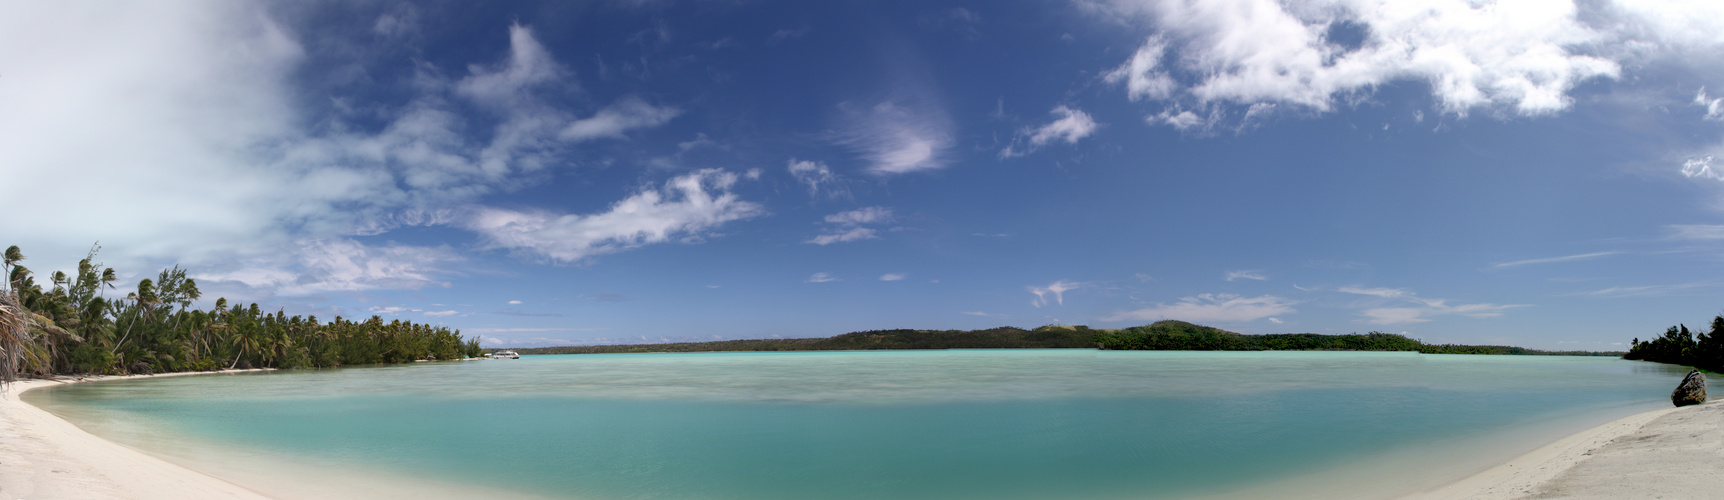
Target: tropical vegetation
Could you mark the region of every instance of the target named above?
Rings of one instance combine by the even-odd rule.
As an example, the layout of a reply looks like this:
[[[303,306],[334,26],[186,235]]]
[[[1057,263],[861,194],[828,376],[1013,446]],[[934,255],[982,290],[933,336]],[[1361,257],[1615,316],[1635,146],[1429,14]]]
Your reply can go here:
[[[443,327],[375,317],[357,321],[338,317],[325,323],[314,316],[288,316],[282,311],[264,312],[255,302],[246,307],[219,297],[207,311],[192,307],[203,297],[194,279],[178,266],[162,271],[156,278],[139,280],[135,291],[113,292],[118,274],[96,262],[97,247],[93,248],[71,275],[59,270],[47,276],[49,288],[45,290],[33,271],[21,264],[26,258],[16,245],[4,251],[3,269],[6,280],[0,287],[0,378],[9,381],[21,376],[93,373],[97,374],[150,373],[260,367],[279,368],[322,367],[476,357],[482,354],[477,339],[463,340],[459,332]]]
[[[1637,338],[1632,339],[1630,350],[1624,355],[1624,359],[1649,361],[1689,366],[1713,372],[1724,372],[1724,316],[1714,316],[1709,332],[1693,333],[1683,324],[1669,327],[1663,335],[1644,342]]]
[[[1616,355],[1620,353],[1564,352],[1542,351],[1509,346],[1433,345],[1400,335],[1375,332],[1366,334],[1326,335],[1312,333],[1248,335],[1180,321],[1167,320],[1144,326],[1121,329],[1093,329],[1086,326],[1045,326],[1030,330],[1008,327],[969,331],[955,330],[916,330],[904,329],[855,332],[827,338],[759,339],[680,343],[552,347],[516,349],[520,354],[586,354],[609,353],[758,351],[790,351],[912,349],[1042,348],[1085,348],[1111,350],[1188,350],[1199,351],[1330,350],[1373,351],[1412,351],[1437,354],[1511,354]]]

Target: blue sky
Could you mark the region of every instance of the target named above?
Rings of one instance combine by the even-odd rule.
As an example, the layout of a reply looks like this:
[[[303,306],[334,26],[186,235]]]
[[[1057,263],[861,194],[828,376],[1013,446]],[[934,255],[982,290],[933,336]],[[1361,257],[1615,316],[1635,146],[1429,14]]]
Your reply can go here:
[[[1617,349],[1675,323],[1703,324],[1724,305],[1724,5],[1708,2],[1131,0],[1058,2],[666,2],[68,2],[0,4],[0,196],[11,209],[0,225],[0,243],[22,245],[38,273],[69,268],[98,240],[102,259],[134,282],[175,263],[191,269],[205,294],[323,318],[380,316],[443,324],[506,346],[818,336],[882,328],[962,329],[1059,324],[1123,327],[1176,318],[1248,333],[1399,331],[1430,342],[1499,343],[1557,349]]]

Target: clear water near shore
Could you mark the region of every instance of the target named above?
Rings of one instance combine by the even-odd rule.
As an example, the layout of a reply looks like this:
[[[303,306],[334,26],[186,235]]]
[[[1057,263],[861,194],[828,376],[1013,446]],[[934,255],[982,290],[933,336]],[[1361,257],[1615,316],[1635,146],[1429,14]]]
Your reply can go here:
[[[1453,456],[1412,452],[1448,442],[1495,447],[1494,453],[1517,453],[1515,439],[1555,425],[1584,426],[1663,406],[1682,369],[1607,358],[1421,355],[1410,353],[1292,352],[1132,352],[1069,350],[988,350],[530,356],[523,359],[75,384],[27,394],[27,399],[97,434],[224,477],[234,474],[302,486],[288,494],[318,495],[318,480],[338,490],[343,478],[428,485],[464,485],[529,496],[596,499],[1173,498],[1225,493],[1307,476],[1377,456],[1404,461],[1391,482],[1416,484],[1427,471],[1453,470]],[[1344,484],[1319,484],[1332,497],[1364,492]],[[1491,456],[1460,449],[1455,456]]]

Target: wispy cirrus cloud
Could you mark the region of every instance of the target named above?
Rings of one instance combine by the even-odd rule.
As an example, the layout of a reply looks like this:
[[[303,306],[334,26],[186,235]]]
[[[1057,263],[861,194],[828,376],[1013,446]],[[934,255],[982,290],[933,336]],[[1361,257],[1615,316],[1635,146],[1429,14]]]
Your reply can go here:
[[[818,235],[804,242],[823,246],[835,243],[856,241],[879,238],[878,231],[866,225],[890,223],[894,220],[893,210],[886,207],[873,206],[829,215],[824,218],[824,222],[830,225],[823,234]]]
[[[1199,323],[1241,323],[1295,313],[1295,301],[1272,295],[1249,297],[1232,294],[1203,294],[1183,298],[1171,304],[1161,304],[1115,314],[1104,319],[1108,321],[1156,321],[1168,319]]]
[[[1337,288],[1337,292],[1387,299],[1368,304],[1360,311],[1366,323],[1380,325],[1410,324],[1428,322],[1435,316],[1454,315],[1475,318],[1492,318],[1502,316],[1506,310],[1529,306],[1516,304],[1502,305],[1485,303],[1463,304],[1451,304],[1445,299],[1432,299],[1420,297],[1410,290],[1378,287],[1345,286]]]
[[[1554,257],[1520,260],[1493,264],[1492,268],[1497,269],[1501,269],[1532,265],[1556,263],[1580,261],[1595,259],[1614,255],[1618,255],[1622,253],[1617,251],[1607,251]]]
[[[787,170],[797,181],[807,186],[810,197],[841,198],[850,198],[850,192],[844,185],[843,180],[837,175],[825,164],[820,162],[799,160],[793,158],[789,160]]]
[[[1237,271],[1229,271],[1225,273],[1223,279],[1226,281],[1248,280],[1265,281],[1268,279],[1260,270],[1239,270]]]
[[[880,276],[878,280],[885,281],[900,281],[906,279],[907,275],[902,273],[888,273]]]
[[[1680,294],[1715,289],[1724,286],[1724,282],[1712,281],[1693,282],[1670,284],[1608,287],[1601,289],[1578,293],[1573,295],[1616,298],[1627,297],[1678,295]]]
[[[826,272],[818,272],[811,275],[806,281],[809,283],[824,283],[840,280],[836,277]]]
[[[944,111],[933,105],[914,101],[884,101],[866,108],[844,107],[846,127],[839,139],[840,143],[851,147],[869,162],[868,171],[878,175],[895,175],[944,168],[950,159],[946,156],[952,143],[952,121]]]
[[[1672,233],[1670,238],[1681,240],[1724,240],[1724,225],[1686,224],[1688,225],[1670,225],[1666,226]]]

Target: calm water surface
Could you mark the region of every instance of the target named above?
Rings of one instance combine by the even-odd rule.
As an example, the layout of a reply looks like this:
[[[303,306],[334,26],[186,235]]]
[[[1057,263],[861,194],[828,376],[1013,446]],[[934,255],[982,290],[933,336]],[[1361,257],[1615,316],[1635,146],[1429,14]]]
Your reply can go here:
[[[1674,367],[1605,358],[1417,355],[1410,353],[1279,352],[1132,352],[1073,350],[981,350],[536,356],[507,360],[78,384],[29,393],[26,398],[98,434],[216,474],[361,475],[386,481],[473,486],[532,496],[602,499],[1173,498],[1222,493],[1400,452],[1418,470],[1420,447],[1565,422],[1595,425],[1626,414],[1659,408],[1683,373]]]

